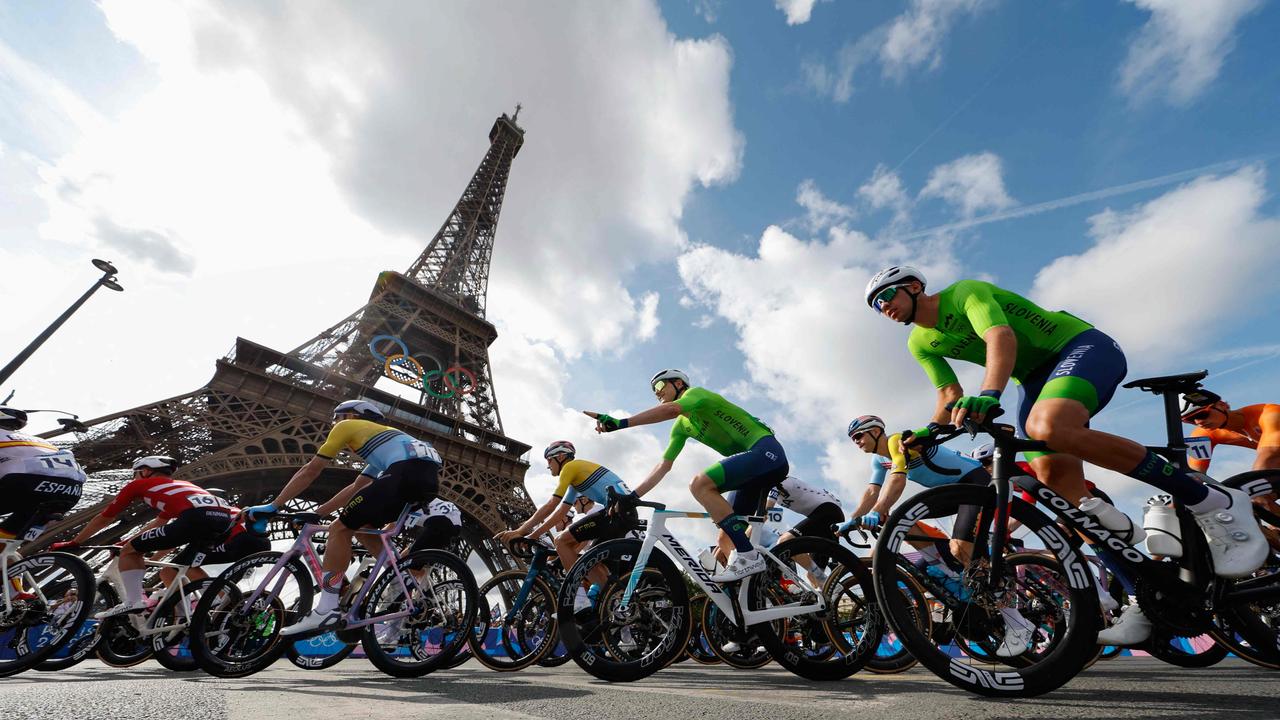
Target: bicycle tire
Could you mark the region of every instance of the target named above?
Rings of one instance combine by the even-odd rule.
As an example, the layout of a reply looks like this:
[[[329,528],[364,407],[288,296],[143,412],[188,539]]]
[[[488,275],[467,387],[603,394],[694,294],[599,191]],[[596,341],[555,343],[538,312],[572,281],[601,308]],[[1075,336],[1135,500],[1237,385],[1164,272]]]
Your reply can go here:
[[[1280,605],[1266,601],[1229,603],[1223,602],[1215,606],[1211,633],[1218,643],[1237,656],[1257,666],[1269,669],[1280,669]],[[1222,485],[1251,492],[1261,482],[1270,486],[1270,495],[1280,495],[1280,470],[1271,469],[1245,472],[1223,480]],[[1252,577],[1228,582],[1221,595],[1225,597],[1232,585],[1241,584],[1280,583],[1280,559],[1274,549],[1268,560]],[[1280,527],[1272,520],[1264,521],[1260,519],[1264,532],[1270,536],[1280,535]]]
[[[297,668],[307,670],[323,670],[333,667],[351,655],[359,643],[342,643],[333,632],[327,634],[301,641],[288,642],[285,652],[285,657]],[[337,647],[336,651],[327,655],[308,655],[297,647],[300,643],[325,637],[327,635],[333,635],[333,642]]]
[[[919,631],[906,609],[890,602],[897,589],[899,549],[908,531],[919,521],[953,516],[961,505],[980,506],[982,519],[990,520],[995,506],[995,486],[948,485],[926,490],[901,503],[888,518],[876,544],[872,573],[879,603],[902,642],[923,665],[954,686],[976,694],[994,697],[1032,697],[1054,690],[1076,676],[1097,652],[1096,639],[1100,609],[1089,569],[1071,541],[1050,517],[1018,499],[1010,503],[1010,514],[1053,551],[1070,581],[1068,598],[1073,611],[1067,615],[1062,637],[1043,659],[1024,667],[988,668],[966,663],[952,656]],[[965,625],[975,622],[993,623],[991,612],[974,602],[966,602],[966,616],[952,619],[958,636],[969,637]]]
[[[631,682],[644,678],[665,667],[686,646],[691,628],[691,616],[684,576],[666,555],[654,549],[624,619],[637,618],[630,623],[618,622],[615,613],[641,547],[641,540],[617,539],[598,544],[588,549],[566,573],[558,598],[561,637],[576,663],[589,674],[610,682]],[[666,626],[667,632],[659,637],[648,632],[652,624],[644,628],[644,650],[640,658],[612,655],[619,649],[609,630],[614,627],[631,629],[642,620],[648,620],[663,614],[657,624]],[[574,614],[573,606],[577,588],[582,585],[590,570],[598,566],[604,567],[610,576],[602,588],[596,608],[581,618]]]
[[[871,672],[879,674],[898,674],[916,666],[918,661],[903,644],[897,641],[896,636],[886,619],[882,633],[880,645],[875,656],[868,661],[866,669]],[[924,590],[910,575],[900,574],[899,587],[903,602],[909,604],[916,619],[917,626],[925,636],[932,636],[932,618]],[[897,647],[886,647],[886,640],[890,636]]]
[[[691,600],[691,631],[685,654],[691,659],[700,664],[707,665],[721,664],[722,660],[712,651],[703,630],[702,619],[706,606],[709,602],[705,595],[698,595]]]
[[[448,664],[472,635],[478,609],[478,590],[473,573],[461,558],[443,550],[424,550],[410,554],[400,561],[405,568],[428,568],[424,578],[415,584],[424,599],[417,615],[406,618],[399,624],[394,620],[364,626],[360,643],[366,656],[375,667],[390,676],[400,678],[421,677]],[[384,571],[376,579],[360,610],[360,617],[369,617],[387,613],[378,606],[387,592],[386,607],[391,608],[404,602],[399,580],[395,573]],[[434,626],[423,626],[449,614],[447,628],[441,625],[438,651],[427,656]],[[394,650],[389,652],[378,636],[379,625],[398,629]],[[444,594],[450,602],[455,598],[464,605],[460,614],[452,605],[442,609],[434,604]],[[413,660],[402,660],[399,651],[403,645]],[[440,570],[449,574],[443,578],[432,577]],[[406,628],[409,634],[409,643],[403,643]]]
[[[45,640],[43,629],[35,638],[35,642],[45,642],[34,649],[9,658],[8,653],[30,645],[31,639],[27,634],[38,628],[49,628],[50,622],[35,622],[48,616],[48,609],[40,610],[36,607],[14,608],[13,612],[31,613],[30,622],[24,622],[22,618],[0,631],[0,677],[11,676],[36,666],[56,653],[76,635],[70,628],[79,629],[93,607],[96,591],[96,580],[88,565],[80,557],[62,552],[40,552],[9,565],[9,581],[29,574],[34,581],[33,585],[47,596],[64,595],[74,587],[81,605],[55,637]]]
[[[295,556],[282,569],[293,581],[296,595],[287,607],[278,597],[262,596],[246,614],[238,606],[262,582],[252,583],[255,572],[266,574],[284,554],[277,551],[267,551],[242,558],[221,573],[203,594],[193,614],[190,636],[190,647],[200,669],[216,677],[235,678],[248,676],[265,669],[282,657],[290,643],[281,641],[280,630],[310,611],[315,587],[310,570]],[[242,581],[247,582],[244,589],[237,585]],[[275,582],[283,582],[278,576]]]
[[[826,557],[838,573],[851,575],[863,592],[864,604],[860,608],[862,620],[854,619],[854,625],[862,628],[858,638],[847,651],[835,652],[837,645],[833,639],[832,610],[786,618],[779,621],[760,623],[754,627],[762,643],[777,663],[798,676],[821,682],[845,679],[863,668],[876,651],[881,633],[882,623],[876,604],[871,574],[857,556],[834,540],[820,537],[801,536],[776,545],[769,550],[770,554],[786,563],[798,555]],[[784,596],[770,597],[773,592],[784,593],[775,576],[777,567],[770,562],[765,571],[744,579],[748,584],[747,600],[753,610],[765,609],[767,603],[788,604],[792,599]],[[802,636],[800,645],[788,642],[798,633]],[[792,566],[802,574],[798,562]]]
[[[96,613],[114,606],[119,600],[114,588],[107,582],[101,580],[97,586],[94,602],[89,615],[81,626],[82,636],[74,637],[69,641],[65,656],[47,659],[36,665],[34,669],[41,672],[54,672],[72,667],[92,657],[96,657],[97,646],[101,639],[100,622],[92,617]]]
[[[490,669],[501,672],[518,671],[538,662],[544,655],[552,650],[558,636],[558,623],[555,610],[556,594],[546,580],[540,576],[528,577],[526,571],[516,569],[498,573],[485,582],[478,591],[483,598],[486,612],[493,606],[488,601],[490,592],[501,592],[504,603],[508,608],[499,622],[488,622],[483,639],[472,632],[468,639],[468,645],[477,662]],[[515,612],[514,622],[520,624],[527,620],[526,612],[542,607],[548,618],[542,627],[543,635],[534,639],[526,638],[516,624],[510,625],[506,623],[507,616]],[[525,593],[524,605],[520,609],[511,608],[512,598]],[[498,635],[499,648],[488,648],[489,638],[496,631]],[[500,650],[507,654],[505,658],[493,651]]]

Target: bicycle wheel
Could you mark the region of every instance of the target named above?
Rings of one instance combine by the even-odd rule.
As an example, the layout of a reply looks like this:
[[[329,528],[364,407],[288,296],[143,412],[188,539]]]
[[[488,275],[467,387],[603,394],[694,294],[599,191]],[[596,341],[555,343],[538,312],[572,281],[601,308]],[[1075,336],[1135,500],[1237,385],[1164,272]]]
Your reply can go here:
[[[1059,609],[1063,606],[1069,593],[1069,583],[1058,563],[1051,558],[1039,553],[1021,552],[1008,555],[1005,562],[1009,572],[1019,578],[1018,594],[1014,605],[1025,619],[1032,623],[1035,629],[1026,652],[1012,658],[1000,658],[994,651],[994,644],[985,645],[992,660],[1023,668],[1045,657],[1063,637],[1058,626],[1065,620]],[[1095,644],[1096,650],[1082,669],[1089,667],[1101,654],[1103,647]]]
[[[1222,581],[1224,586],[1215,605],[1212,634],[1216,641],[1238,656],[1260,667],[1280,670],[1280,601],[1276,600],[1275,588],[1280,585],[1280,515],[1276,504],[1280,491],[1280,470],[1263,470],[1243,473],[1224,480],[1224,485],[1245,491],[1255,497],[1254,514],[1273,549],[1263,566],[1250,577],[1231,581]],[[1259,591],[1272,590],[1267,594],[1259,594],[1241,600],[1231,600],[1231,592],[1240,590]]]
[[[551,668],[558,667],[568,662],[572,657],[563,641],[561,637],[557,635],[557,639],[551,650],[541,659],[537,662],[537,666]]]
[[[824,596],[828,601],[827,609],[758,624],[754,627],[762,643],[774,660],[793,673],[810,680],[823,681],[843,679],[857,672],[874,656],[881,632],[882,621],[874,601],[874,592],[870,573],[856,555],[833,540],[819,537],[801,536],[774,546],[769,552],[780,564],[769,563],[765,571],[749,577],[747,598],[750,609],[758,611],[795,604],[811,604]],[[781,573],[784,566],[804,582],[807,562],[829,563],[833,574],[852,577],[861,593],[862,603],[845,603],[840,609],[848,613],[849,617],[839,618],[820,587],[808,592]],[[856,639],[844,644],[840,651],[832,637],[846,632]],[[846,599],[852,596],[852,591],[841,598]]]
[[[59,552],[42,552],[9,565],[6,592],[10,593],[11,603],[6,612],[0,604],[0,677],[12,675],[33,667],[53,655],[74,637],[91,610],[95,593],[95,579],[87,564],[76,556]],[[70,603],[73,609],[58,616],[53,612],[55,603],[73,596],[78,598]],[[13,596],[13,582],[21,585],[23,596]]]
[[[149,636],[155,660],[165,668],[177,672],[188,672],[199,668],[190,650],[188,636],[191,616],[203,592],[213,583],[213,579],[207,577],[188,582],[181,594],[175,592],[156,608],[147,622],[147,629],[163,631]]]
[[[567,573],[558,595],[561,636],[576,663],[593,676],[612,682],[629,682],[644,678],[662,668],[685,649],[691,629],[691,619],[684,577],[666,555],[658,551],[652,552],[627,604],[622,601],[641,547],[641,540],[620,539],[605,542],[588,549]],[[590,576],[602,577],[601,591],[594,609],[574,614],[574,602],[577,588]]]
[[[496,618],[488,624],[484,637],[471,634],[468,642],[477,661],[491,669],[499,671],[516,671],[535,663],[551,650],[558,637],[558,625],[555,612],[555,593],[545,579],[536,575],[530,578],[524,570],[510,570],[496,574],[480,587],[479,592],[483,599],[482,606],[492,613],[496,610]]]
[[[477,613],[479,593],[472,572],[460,558],[446,551],[424,550],[412,554],[401,560],[402,568],[411,569],[402,575],[384,570],[376,580],[359,611],[360,618],[373,618],[410,610],[409,616],[374,622],[365,626],[361,636],[361,644],[367,657],[377,668],[394,677],[419,677],[447,665],[472,635]],[[409,597],[405,596],[401,578],[409,585]]]
[[[690,601],[692,624],[690,638],[686,648],[686,655],[698,663],[706,665],[713,665],[722,662],[712,649],[703,631],[702,618],[709,601],[705,595],[699,594]]]
[[[720,662],[738,669],[755,669],[766,665],[774,659],[760,641],[758,634],[752,629],[740,629],[715,603],[708,601],[704,606],[701,625],[709,648]]]
[[[119,599],[114,589],[108,582],[99,582],[92,607],[87,618],[80,624],[80,629],[66,645],[52,656],[36,665],[35,670],[43,672],[51,672],[70,668],[91,657],[96,657],[97,646],[101,639],[100,628],[101,623],[92,616],[119,603]]]
[[[866,669],[877,674],[898,674],[913,667],[919,662],[902,643],[888,623],[884,621],[880,640],[875,656],[868,661]],[[900,572],[898,582],[899,602],[909,607],[918,629],[926,636],[932,635],[932,618],[924,590],[910,576]],[[838,644],[849,645],[854,637],[852,631],[846,627],[845,617],[851,617],[853,613],[844,609],[843,604],[849,603],[855,606],[863,601],[860,593],[852,592],[858,588],[851,575],[844,578],[835,578],[838,587],[828,591],[828,595],[837,601],[837,617],[841,618],[841,623],[836,627],[839,631],[832,637]],[[846,592],[853,597],[846,598]],[[828,587],[833,587],[830,581]]]
[[[999,658],[1001,662],[1021,667],[993,667],[967,656],[954,657],[919,630],[909,606],[893,602],[898,593],[899,573],[904,570],[947,609],[956,638],[981,645],[998,646],[1029,600],[1052,597],[1035,575],[1019,577],[1015,568],[1002,561],[1003,573],[993,578],[989,542],[992,536],[996,494],[994,486],[952,485],[929,489],[907,500],[891,513],[877,542],[873,566],[875,590],[883,612],[907,649],[935,674],[959,688],[983,695],[1001,697],[1029,697],[1049,692],[1073,678],[1097,653],[1098,599],[1088,565],[1059,527],[1041,512],[1018,499],[1009,504],[1011,517],[1021,523],[1020,538],[1029,549],[1047,553],[1061,568],[1068,583],[1056,606],[1047,601],[1044,614],[1031,621],[1032,641],[1044,650],[1025,659]],[[973,560],[965,565],[948,560],[947,542],[915,529],[919,521],[939,525],[950,535],[962,506],[975,506],[981,510],[976,530]],[[941,553],[938,561],[911,562],[916,545]],[[1033,649],[1025,645],[1020,651],[1025,654]],[[1027,628],[1025,617],[1018,629]]]
[[[283,556],[281,552],[269,551],[246,557],[225,570],[204,592],[193,613],[189,637],[190,648],[200,668],[211,675],[230,678],[247,676],[265,669],[281,657],[289,643],[281,641],[279,631],[311,610],[315,581],[308,568],[295,556],[276,572],[275,567]],[[261,586],[262,592],[254,596]]]

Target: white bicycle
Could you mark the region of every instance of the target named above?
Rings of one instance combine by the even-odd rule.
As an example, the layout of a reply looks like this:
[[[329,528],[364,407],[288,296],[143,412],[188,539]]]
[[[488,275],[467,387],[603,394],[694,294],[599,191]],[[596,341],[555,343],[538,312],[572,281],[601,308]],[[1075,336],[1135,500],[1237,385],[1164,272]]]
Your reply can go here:
[[[676,660],[686,647],[692,627],[688,582],[702,590],[712,606],[742,634],[743,642],[753,633],[776,661],[794,673],[811,680],[840,680],[858,671],[874,656],[881,630],[881,617],[875,605],[870,573],[859,558],[833,540],[817,537],[800,537],[760,551],[768,562],[767,570],[721,586],[665,527],[672,519],[709,519],[709,513],[668,510],[663,504],[641,501],[637,505],[654,509],[642,539],[609,540],[589,548],[570,569],[558,595],[561,636],[575,661],[590,674],[611,682],[640,680]],[[577,588],[595,582],[601,588],[593,607],[573,613]],[[806,577],[805,566],[812,561],[830,570],[823,587],[813,587]],[[753,536],[759,538],[765,515],[749,516]],[[852,633],[857,642],[834,642],[835,633]],[[617,511],[638,524],[634,511],[623,505]],[[665,552],[652,552],[659,545]]]

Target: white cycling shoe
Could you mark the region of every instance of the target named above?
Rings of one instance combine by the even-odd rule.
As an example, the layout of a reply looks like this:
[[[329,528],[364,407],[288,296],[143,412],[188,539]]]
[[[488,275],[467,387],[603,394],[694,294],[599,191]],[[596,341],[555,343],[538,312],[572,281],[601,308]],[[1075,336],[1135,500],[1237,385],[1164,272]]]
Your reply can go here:
[[[1035,630],[1035,626],[1021,615],[1016,609],[1005,608],[1000,611],[1004,621],[1005,630],[1004,637],[1000,644],[996,649],[996,654],[1001,657],[1017,657],[1027,650]]]
[[[1145,615],[1140,607],[1135,603],[1126,608],[1115,623],[1099,632],[1097,639],[1097,644],[1107,646],[1128,647],[1138,645],[1149,639],[1152,633],[1152,623]]]
[[[121,615],[144,612],[148,607],[148,603],[145,599],[135,603],[127,603],[123,602],[106,610],[100,612],[94,615],[94,619],[103,620]]]
[[[1269,554],[1270,549],[1265,536],[1253,515],[1251,499],[1244,491],[1212,484],[1210,492],[1224,492],[1229,498],[1229,507],[1192,514],[1207,538],[1216,574],[1221,577],[1230,578],[1247,577],[1262,566]]]
[[[749,555],[739,554],[736,550],[731,556],[727,565],[724,570],[710,578],[712,582],[719,583],[733,582],[763,571],[766,567],[766,562],[758,550],[753,550]]]
[[[721,650],[726,653],[729,654],[737,653],[742,649],[740,644],[735,641],[730,641],[725,643],[721,646]]]
[[[574,605],[574,614],[593,609],[593,604],[588,595],[586,590],[582,588],[579,588],[575,596]]]
[[[320,611],[314,609],[303,617],[299,621],[284,628],[280,631],[280,635],[285,637],[326,631],[339,624],[342,615],[338,610]]]

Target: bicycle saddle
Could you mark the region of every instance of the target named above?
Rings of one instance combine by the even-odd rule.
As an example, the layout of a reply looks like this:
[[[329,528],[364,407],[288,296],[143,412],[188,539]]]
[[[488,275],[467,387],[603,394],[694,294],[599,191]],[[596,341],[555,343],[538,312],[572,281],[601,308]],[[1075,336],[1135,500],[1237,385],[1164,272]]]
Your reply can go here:
[[[1171,392],[1180,393],[1186,393],[1200,389],[1200,383],[1208,374],[1207,370],[1196,371],[1198,372],[1140,379],[1126,383],[1122,386],[1127,389],[1138,389],[1156,394],[1163,394]]]

